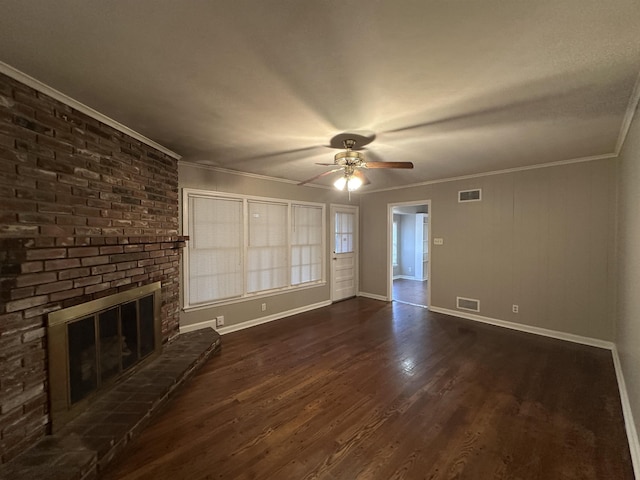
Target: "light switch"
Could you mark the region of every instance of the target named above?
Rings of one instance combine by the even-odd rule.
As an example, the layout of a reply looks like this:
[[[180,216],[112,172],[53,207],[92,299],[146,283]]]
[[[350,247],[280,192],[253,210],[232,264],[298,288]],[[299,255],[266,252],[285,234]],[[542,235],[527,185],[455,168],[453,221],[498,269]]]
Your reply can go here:
[[[443,245],[444,243],[444,239],[442,238],[434,238],[434,245]]]

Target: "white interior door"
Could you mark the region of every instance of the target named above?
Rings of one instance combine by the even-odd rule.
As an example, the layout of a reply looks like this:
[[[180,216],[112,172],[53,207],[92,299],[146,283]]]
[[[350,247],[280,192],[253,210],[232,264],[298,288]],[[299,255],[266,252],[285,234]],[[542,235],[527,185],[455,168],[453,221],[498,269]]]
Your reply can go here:
[[[331,253],[332,302],[355,296],[357,292],[358,249],[358,207],[331,205],[331,228],[332,232]]]

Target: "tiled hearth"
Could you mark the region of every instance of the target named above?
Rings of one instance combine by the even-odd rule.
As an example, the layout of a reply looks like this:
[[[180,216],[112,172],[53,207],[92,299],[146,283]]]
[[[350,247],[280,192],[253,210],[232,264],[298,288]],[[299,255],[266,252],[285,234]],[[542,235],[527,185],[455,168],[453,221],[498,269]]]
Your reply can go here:
[[[151,418],[189,377],[208,359],[220,349],[220,335],[212,329],[204,329],[181,335],[165,347],[162,354],[139,371],[107,392],[86,411],[54,435],[45,437],[32,448],[0,467],[0,480],[32,479],[51,480],[87,480],[97,477],[98,472],[102,471],[147,424]]]

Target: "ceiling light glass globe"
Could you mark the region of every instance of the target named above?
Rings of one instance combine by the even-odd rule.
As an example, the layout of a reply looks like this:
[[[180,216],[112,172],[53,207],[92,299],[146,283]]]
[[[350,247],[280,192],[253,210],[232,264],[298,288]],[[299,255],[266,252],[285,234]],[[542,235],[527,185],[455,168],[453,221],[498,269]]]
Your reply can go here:
[[[339,177],[334,183],[335,188],[339,190],[344,190],[345,187],[347,183],[347,178],[344,176]]]
[[[361,179],[360,178],[355,176],[351,176],[347,181],[347,187],[348,191],[354,191],[361,187],[363,183]]]

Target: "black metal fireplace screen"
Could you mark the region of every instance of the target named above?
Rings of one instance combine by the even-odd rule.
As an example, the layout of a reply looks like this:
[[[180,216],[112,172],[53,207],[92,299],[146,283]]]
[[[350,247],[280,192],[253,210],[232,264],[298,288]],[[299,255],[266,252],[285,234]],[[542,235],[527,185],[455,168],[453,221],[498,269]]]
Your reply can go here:
[[[160,300],[160,281],[152,284],[55,312],[48,315],[49,377],[52,425],[54,432],[78,414],[103,391],[160,351],[161,343]]]

